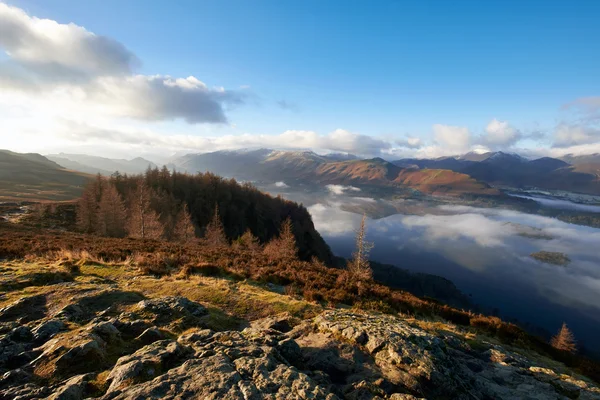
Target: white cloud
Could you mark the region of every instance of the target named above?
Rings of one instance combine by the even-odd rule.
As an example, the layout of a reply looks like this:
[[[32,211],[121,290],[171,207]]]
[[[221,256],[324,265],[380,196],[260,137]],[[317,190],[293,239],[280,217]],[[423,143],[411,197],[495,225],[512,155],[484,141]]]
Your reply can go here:
[[[494,118],[490,122],[485,129],[485,133],[482,137],[482,142],[492,147],[499,147],[501,148],[513,145],[521,139],[521,133],[507,122],[505,121],[500,121]]]
[[[281,181],[275,183],[275,186],[279,188],[287,188],[289,187],[285,182]]]
[[[554,140],[553,147],[567,147],[592,144],[600,142],[600,129],[591,126],[575,125],[571,125],[563,123],[563,124],[558,125],[554,132]]]
[[[434,139],[437,144],[452,151],[462,152],[468,150],[471,144],[471,133],[467,127],[452,126],[439,124],[433,125]]]
[[[67,108],[85,108],[84,112],[146,120],[163,120],[182,119],[190,123],[226,123],[225,107],[242,102],[244,96],[240,93],[219,88],[210,88],[195,77],[179,78],[158,75],[152,76],[137,75],[132,73],[138,62],[136,56],[123,45],[115,40],[95,34],[75,24],[61,24],[55,21],[28,16],[23,10],[0,3],[0,48],[4,49],[9,59],[0,64],[0,88],[15,93],[24,93],[53,102],[58,96]]]
[[[408,137],[403,138],[396,140],[396,144],[399,146],[404,148],[415,149],[422,147],[423,143],[421,138],[408,136]]]
[[[326,189],[330,192],[335,195],[341,195],[349,191],[357,192],[361,191],[361,189],[356,187],[350,186],[338,185],[332,184],[328,184],[330,185],[326,185]]]
[[[0,45],[6,52],[12,60],[25,64],[40,74],[45,74],[49,77],[58,73],[78,76],[82,75],[97,76],[130,73],[133,67],[138,61],[134,54],[117,41],[103,36],[96,35],[82,27],[72,24],[61,24],[52,20],[30,17],[23,10],[0,3]]]

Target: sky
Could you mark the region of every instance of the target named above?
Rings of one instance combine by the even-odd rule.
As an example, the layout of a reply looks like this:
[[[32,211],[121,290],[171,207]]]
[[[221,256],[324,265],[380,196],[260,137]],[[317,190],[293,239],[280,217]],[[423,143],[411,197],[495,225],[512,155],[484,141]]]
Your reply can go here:
[[[388,158],[448,156],[473,151],[503,150],[534,156],[600,153],[600,30],[598,1],[376,1],[231,1],[136,1],[0,0],[0,147],[18,151],[48,153],[66,152],[130,158],[141,156],[157,159],[185,153],[241,148],[311,149],[320,152],[344,152]]]

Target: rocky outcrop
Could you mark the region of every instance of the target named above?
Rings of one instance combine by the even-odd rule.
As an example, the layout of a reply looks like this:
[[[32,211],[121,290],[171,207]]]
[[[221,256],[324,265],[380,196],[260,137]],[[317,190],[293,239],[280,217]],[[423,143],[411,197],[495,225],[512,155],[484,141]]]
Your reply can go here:
[[[246,330],[217,332],[205,328],[203,322],[208,313],[203,306],[182,297],[166,297],[141,301],[115,316],[110,313],[96,312],[90,321],[78,326],[50,317],[23,325],[3,325],[0,330],[0,365],[4,374],[0,380],[0,399],[70,399],[100,398],[104,400],[153,398],[170,399],[395,399],[600,399],[600,389],[592,382],[543,357],[481,340],[475,343],[449,330],[425,329],[415,322],[392,316],[343,310],[330,310],[310,320],[299,321],[286,314],[253,321]]]

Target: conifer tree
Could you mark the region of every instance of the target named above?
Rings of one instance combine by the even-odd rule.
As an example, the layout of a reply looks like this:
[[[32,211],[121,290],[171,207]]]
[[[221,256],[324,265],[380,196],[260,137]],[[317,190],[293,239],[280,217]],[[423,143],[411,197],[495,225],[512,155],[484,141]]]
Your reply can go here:
[[[238,247],[252,252],[257,252],[260,248],[260,243],[258,238],[252,233],[250,229],[247,229],[243,235],[239,237],[236,243]]]
[[[177,214],[177,218],[175,223],[174,232],[173,231],[175,240],[180,241],[185,243],[191,241],[195,238],[195,227],[192,221],[191,216],[188,209],[187,204],[184,203],[182,210]]]
[[[348,265],[348,269],[353,278],[359,281],[367,281],[372,279],[372,275],[373,273],[369,261],[369,254],[374,245],[370,242],[366,241],[366,215],[363,215],[359,229],[356,232],[356,249],[350,262]]]
[[[557,334],[551,339],[550,343],[554,348],[565,351],[571,353],[575,353],[577,349],[575,340],[574,336],[565,323],[564,322],[562,326]]]
[[[227,246],[228,243],[224,228],[220,218],[218,205],[215,205],[215,209],[213,217],[207,226],[203,237],[202,241],[205,245],[213,247],[220,247]]]
[[[103,186],[105,185],[105,181],[99,173],[95,180],[88,183],[85,187],[81,197],[78,201],[77,206],[77,226],[79,230],[85,233],[89,233],[98,232],[100,228],[98,222],[98,212]]]
[[[129,236],[144,239],[159,239],[163,234],[164,228],[160,221],[160,217],[151,207],[152,191],[148,186],[143,179],[140,179],[134,192],[131,199],[129,220],[128,227]]]
[[[298,254],[298,250],[296,244],[296,239],[293,230],[293,225],[291,219],[288,218],[282,222],[279,236],[273,239],[265,246],[264,253],[274,259],[285,259],[289,260],[296,259]]]
[[[121,237],[125,236],[126,231],[125,231],[126,211],[123,201],[120,196],[114,185],[107,184],[103,189],[98,209],[98,230],[101,235],[112,237]]]

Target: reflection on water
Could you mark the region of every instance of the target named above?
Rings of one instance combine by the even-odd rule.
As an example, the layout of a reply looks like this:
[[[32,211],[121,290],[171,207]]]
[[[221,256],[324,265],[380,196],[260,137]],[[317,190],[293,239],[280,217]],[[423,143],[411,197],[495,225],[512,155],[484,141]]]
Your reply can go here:
[[[367,237],[376,244],[372,252],[372,260],[393,264],[414,271],[436,274],[450,279],[464,292],[473,296],[474,302],[490,310],[498,307],[501,315],[544,328],[550,332],[556,331],[564,321],[572,327],[580,342],[598,352],[600,346],[593,339],[600,336],[600,229],[568,224],[555,219],[500,209],[483,209],[464,206],[442,206],[433,208],[423,215],[396,215],[376,220],[369,220]],[[309,209],[316,227],[337,255],[349,257],[353,249],[353,233],[362,216],[341,210],[342,201],[336,197],[335,203],[329,202],[311,205]],[[531,253],[541,250],[563,252],[571,258],[571,263],[566,267],[544,264],[529,257]]]

